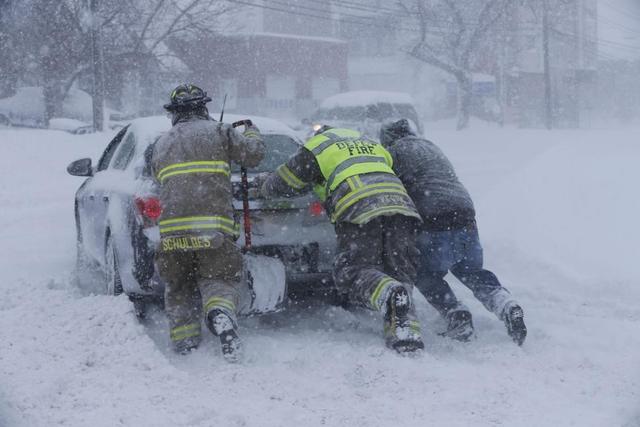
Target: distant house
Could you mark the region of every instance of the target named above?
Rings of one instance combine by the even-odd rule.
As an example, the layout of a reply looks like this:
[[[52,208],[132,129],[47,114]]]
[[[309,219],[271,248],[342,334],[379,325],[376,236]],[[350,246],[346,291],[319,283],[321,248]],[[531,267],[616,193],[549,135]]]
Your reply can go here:
[[[220,100],[224,94],[228,94],[227,111],[282,117],[307,117],[321,100],[330,95],[347,90],[347,44],[337,39],[274,33],[253,33],[248,34],[215,35],[195,40],[172,40],[169,44],[172,49],[191,70],[191,80],[199,83]]]

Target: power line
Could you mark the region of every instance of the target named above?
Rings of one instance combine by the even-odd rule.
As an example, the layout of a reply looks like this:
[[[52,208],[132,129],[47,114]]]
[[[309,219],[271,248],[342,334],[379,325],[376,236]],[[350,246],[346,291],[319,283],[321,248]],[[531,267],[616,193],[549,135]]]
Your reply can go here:
[[[351,2],[343,0],[338,1],[334,0],[328,0],[331,4],[347,9],[364,11],[376,13],[379,13],[380,11],[394,13],[401,12],[401,9],[397,9],[387,8],[383,6],[377,7],[366,6],[366,5],[354,2]],[[320,0],[321,3],[324,0]]]
[[[609,19],[604,17],[600,17],[600,20],[607,23],[612,26],[621,30],[632,33],[636,34],[640,34],[640,30],[638,29],[633,29],[622,24],[618,22],[610,20]]]
[[[295,4],[280,0],[270,0],[270,3],[274,3],[279,5],[282,7],[290,7],[290,10],[282,13],[287,13],[296,14],[295,10],[300,9],[318,13],[323,14],[322,16],[334,21],[332,11],[329,9],[321,9],[297,3]],[[355,19],[365,25],[369,25],[375,23],[377,24],[376,18],[378,18],[381,16],[362,16],[347,14],[342,14],[350,18]]]
[[[296,16],[302,16],[329,21],[337,21],[331,16],[323,14],[328,12],[327,11],[313,8],[306,6],[297,6],[296,8],[322,13],[320,15],[302,11],[294,11],[272,6],[254,3],[244,0],[230,0],[231,2],[252,7],[275,11]],[[369,17],[350,15],[345,15],[349,18],[354,18],[360,20],[346,19],[342,18],[339,20],[346,23],[370,27],[375,24],[376,26],[388,29],[414,32],[419,30],[416,28],[410,28],[399,26],[380,25],[380,23],[372,20],[373,18]],[[290,4],[285,5],[281,2],[271,0],[272,3],[278,3],[282,6],[290,6]]]
[[[601,2],[607,5],[607,7],[621,15],[626,17],[628,18],[632,18],[636,20],[640,20],[640,15],[634,13],[627,10],[624,10],[619,8],[608,1],[602,0],[598,0]]]
[[[294,6],[284,0],[270,0],[271,3],[276,3],[278,6],[265,5],[251,2],[247,0],[229,0],[229,1],[256,8],[270,10],[294,16],[301,16],[310,17],[327,21],[340,21],[348,24],[352,24],[370,27],[374,26],[394,31],[398,31],[414,33],[419,33],[419,28],[412,26],[404,26],[404,22],[395,25],[383,24],[377,19],[383,16],[361,16],[343,13],[336,19],[330,11],[325,9],[321,9],[299,4]],[[440,36],[442,35],[451,34],[451,28],[446,26],[440,26],[430,25],[431,30],[427,30],[427,34]],[[477,25],[479,22],[466,22],[465,24],[471,27]],[[399,15],[392,15],[392,17],[402,19],[407,17]],[[519,30],[509,30],[510,33],[518,34]],[[282,9],[285,7],[289,7],[289,9]],[[301,11],[295,9],[303,9]],[[314,14],[309,13],[314,11]]]

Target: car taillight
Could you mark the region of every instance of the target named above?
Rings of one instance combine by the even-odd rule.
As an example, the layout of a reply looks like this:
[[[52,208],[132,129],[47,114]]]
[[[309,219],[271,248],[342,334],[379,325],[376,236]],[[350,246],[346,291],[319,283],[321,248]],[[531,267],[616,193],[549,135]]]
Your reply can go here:
[[[154,221],[158,219],[162,212],[162,208],[159,199],[151,197],[152,198],[135,198],[136,207],[139,213],[145,217]]]
[[[310,215],[315,217],[323,215],[324,211],[324,208],[322,203],[318,201],[313,201],[309,206],[308,211]]]

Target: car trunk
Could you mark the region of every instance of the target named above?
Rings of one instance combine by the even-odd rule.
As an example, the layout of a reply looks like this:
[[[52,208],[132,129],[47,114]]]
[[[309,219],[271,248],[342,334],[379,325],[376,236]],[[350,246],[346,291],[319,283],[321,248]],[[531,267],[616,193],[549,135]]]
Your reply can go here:
[[[297,198],[259,199],[249,199],[252,242],[252,253],[276,257],[282,260],[287,268],[287,277],[290,283],[300,280],[313,281],[316,274],[318,280],[324,280],[330,272],[335,248],[335,235],[333,227],[323,209],[318,209],[319,203],[311,193]],[[232,181],[234,196],[234,206],[237,218],[243,222],[240,178],[239,174],[233,174]],[[244,224],[240,224],[242,231],[238,244],[245,247]],[[252,181],[254,174],[249,174],[249,181]]]

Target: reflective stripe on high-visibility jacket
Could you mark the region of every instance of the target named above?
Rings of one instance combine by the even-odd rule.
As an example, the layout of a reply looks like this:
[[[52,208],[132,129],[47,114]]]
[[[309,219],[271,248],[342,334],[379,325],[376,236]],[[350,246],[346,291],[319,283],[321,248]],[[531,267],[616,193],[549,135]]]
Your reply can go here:
[[[391,215],[398,214],[406,216],[413,217],[420,219],[419,214],[415,210],[411,209],[406,206],[402,205],[393,205],[391,206],[385,206],[373,209],[362,214],[353,219],[352,223],[357,224],[365,224],[370,220],[378,216],[383,215]]]
[[[329,194],[344,181],[348,178],[361,174],[378,172],[394,174],[392,167],[392,158],[389,152],[379,143],[362,138],[359,132],[347,129],[331,129],[308,140],[305,144],[305,148],[312,152],[316,158],[322,174],[326,182],[327,193]]]
[[[307,184],[301,180],[292,172],[290,168],[283,164],[276,169],[276,173],[293,189],[300,190],[304,188]]]
[[[366,185],[363,185],[358,176],[348,178],[347,181],[352,189],[352,190],[336,202],[332,216],[332,220],[335,221],[350,207],[354,204],[363,199],[371,196],[383,194],[396,194],[408,196],[408,195],[403,185],[399,183],[389,182],[385,182]],[[352,182],[358,183],[360,180],[359,186],[352,186]]]
[[[229,177],[230,175],[230,167],[228,163],[224,161],[195,161],[193,162],[177,163],[168,166],[160,170],[157,175],[157,179],[162,183],[169,177],[177,175],[195,173],[219,173]]]
[[[166,219],[159,222],[159,230],[161,234],[176,231],[189,231],[212,230],[222,232],[233,236],[237,238],[240,233],[240,227],[233,219],[222,216],[197,216],[193,217],[186,217]]]
[[[205,304],[204,311],[206,315],[212,310],[216,308],[222,308],[226,312],[231,315],[235,315],[236,308],[235,304],[231,301],[227,299],[219,297],[211,297]]]
[[[170,339],[173,341],[179,341],[188,338],[198,336],[200,335],[200,323],[193,323],[171,329],[170,334]]]

